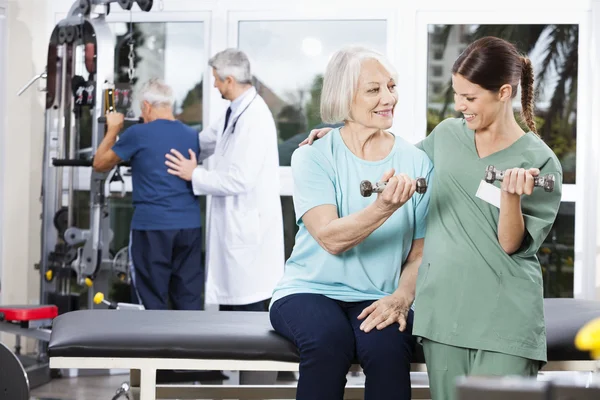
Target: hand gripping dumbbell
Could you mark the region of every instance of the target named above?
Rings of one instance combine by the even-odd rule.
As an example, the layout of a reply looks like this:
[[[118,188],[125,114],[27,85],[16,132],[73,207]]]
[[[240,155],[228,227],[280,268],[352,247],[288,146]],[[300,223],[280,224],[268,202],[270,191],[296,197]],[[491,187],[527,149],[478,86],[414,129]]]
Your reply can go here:
[[[554,190],[555,178],[554,174],[549,174],[542,176],[534,177],[534,187],[543,187],[546,192],[551,192]],[[484,180],[488,183],[492,183],[497,180],[499,181],[503,181],[505,172],[497,169],[492,165],[490,165],[486,168]]]
[[[387,182],[379,182],[373,183],[367,180],[363,180],[360,184],[360,192],[363,197],[370,197],[374,193],[381,193],[386,188]],[[423,195],[427,190],[427,183],[425,179],[421,177],[416,179],[416,192]]]

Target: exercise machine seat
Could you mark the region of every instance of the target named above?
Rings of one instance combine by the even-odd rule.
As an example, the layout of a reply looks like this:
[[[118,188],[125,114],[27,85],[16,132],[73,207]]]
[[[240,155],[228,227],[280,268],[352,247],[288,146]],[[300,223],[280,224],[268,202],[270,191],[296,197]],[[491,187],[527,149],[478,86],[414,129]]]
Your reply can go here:
[[[53,305],[12,305],[10,306],[0,306],[0,321],[15,322],[23,322],[53,319],[58,315],[58,308]]]

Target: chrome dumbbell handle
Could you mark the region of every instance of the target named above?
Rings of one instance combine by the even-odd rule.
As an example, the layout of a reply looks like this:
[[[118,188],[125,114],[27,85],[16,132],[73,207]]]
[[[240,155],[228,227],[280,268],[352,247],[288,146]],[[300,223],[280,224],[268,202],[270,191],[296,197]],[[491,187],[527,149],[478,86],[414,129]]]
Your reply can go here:
[[[534,177],[534,187],[542,187],[547,192],[551,192],[554,190],[555,178],[554,174],[546,174],[548,175]],[[505,175],[505,171],[496,169],[494,166],[491,165],[486,168],[484,180],[488,183],[492,183],[495,181],[503,181]]]
[[[360,185],[360,192],[363,197],[368,197],[375,193],[381,193],[386,187],[388,182],[379,182],[373,183],[367,180],[363,180]],[[416,179],[416,192],[423,195],[427,190],[427,183],[425,179],[421,177]]]

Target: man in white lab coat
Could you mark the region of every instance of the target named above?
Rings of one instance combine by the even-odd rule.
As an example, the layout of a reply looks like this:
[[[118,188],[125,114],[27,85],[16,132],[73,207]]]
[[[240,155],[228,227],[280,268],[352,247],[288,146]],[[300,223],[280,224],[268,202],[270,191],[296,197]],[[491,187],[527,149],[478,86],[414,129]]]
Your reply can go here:
[[[236,49],[228,49],[214,55],[209,61],[215,81],[214,85],[224,98],[232,102],[224,116],[200,132],[200,160],[197,160],[193,152],[183,155],[175,150],[165,156],[169,173],[191,182],[196,195],[206,194],[211,196],[207,225],[207,266],[206,303],[219,304],[220,310],[257,311],[266,311],[273,290],[282,275],[285,261],[281,204],[279,192],[279,181],[278,140],[275,122],[267,105],[253,86],[249,60],[244,53]],[[210,169],[196,164],[211,155]]]

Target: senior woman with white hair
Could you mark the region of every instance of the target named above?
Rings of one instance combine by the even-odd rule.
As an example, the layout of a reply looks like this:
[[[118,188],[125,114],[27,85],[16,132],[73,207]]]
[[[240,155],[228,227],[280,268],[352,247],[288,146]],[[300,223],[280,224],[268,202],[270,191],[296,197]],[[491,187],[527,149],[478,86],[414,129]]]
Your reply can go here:
[[[119,135],[124,123],[123,113],[107,113],[107,132],[94,157],[93,168],[99,172],[108,171],[121,161],[130,161],[132,168],[133,199],[134,211],[131,223],[130,249],[133,298],[137,297],[147,309],[167,309],[170,300],[174,309],[187,310],[199,310],[203,308],[201,295],[204,283],[204,273],[201,258],[201,220],[199,204],[190,184],[168,173],[162,161],[171,149],[199,154],[198,132],[175,119],[173,112],[173,90],[158,79],[151,79],[143,85],[138,94],[142,116],[145,123],[131,126]]]
[[[270,311],[271,322],[275,330],[295,343],[301,358],[297,400],[342,400],[349,366],[356,360],[360,363],[366,376],[365,400],[411,399],[410,364],[415,342],[412,336],[412,304],[414,299],[417,272],[421,259],[429,194],[415,194],[417,176],[429,181],[433,174],[432,165],[426,154],[405,140],[387,131],[392,125],[394,109],[397,102],[396,73],[388,61],[379,53],[360,47],[350,47],[335,53],[327,66],[321,98],[321,116],[325,123],[343,122],[342,126],[312,145],[298,148],[292,156],[296,220],[299,227],[293,252],[287,262],[284,276],[274,291]],[[385,190],[377,196],[361,197],[359,186],[363,179],[388,181]]]

